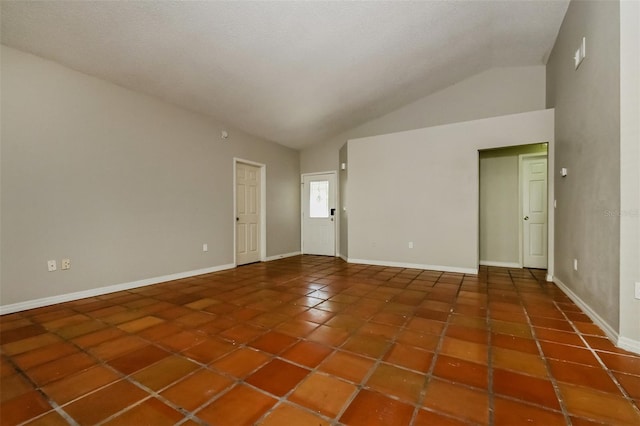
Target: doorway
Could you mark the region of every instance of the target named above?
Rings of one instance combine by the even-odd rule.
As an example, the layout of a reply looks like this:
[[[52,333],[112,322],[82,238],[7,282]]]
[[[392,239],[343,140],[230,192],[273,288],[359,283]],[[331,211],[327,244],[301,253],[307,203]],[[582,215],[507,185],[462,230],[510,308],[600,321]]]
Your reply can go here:
[[[266,244],[265,225],[265,165],[237,159],[234,159],[234,186],[235,214],[234,220],[235,262],[236,266],[262,261],[264,257]]]
[[[547,167],[548,143],[533,144],[479,151],[480,188],[479,213],[479,265],[515,268],[529,267],[545,269],[548,265],[548,190]]]
[[[335,256],[336,252],[336,223],[337,217],[336,172],[327,172],[323,173],[302,174],[302,208],[302,253],[318,255]]]

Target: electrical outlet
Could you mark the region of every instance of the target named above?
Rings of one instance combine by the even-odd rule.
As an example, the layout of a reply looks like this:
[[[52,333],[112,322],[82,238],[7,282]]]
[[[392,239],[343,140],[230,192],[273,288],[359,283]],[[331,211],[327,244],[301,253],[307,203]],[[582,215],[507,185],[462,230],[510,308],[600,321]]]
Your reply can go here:
[[[635,299],[639,299],[640,301],[640,282],[635,282]]]
[[[408,242],[408,248],[413,249],[414,247],[414,243],[412,242]]]
[[[206,243],[204,243],[202,247],[202,251],[204,252],[208,252],[208,244]]]
[[[573,267],[574,271],[577,271],[578,269],[578,261],[577,259],[573,259]]]
[[[49,260],[47,263],[48,271],[51,272],[56,271],[57,269],[57,267],[56,260]]]
[[[71,264],[70,259],[66,258],[67,259],[62,259],[61,264],[61,268],[62,270],[66,270],[70,269]]]

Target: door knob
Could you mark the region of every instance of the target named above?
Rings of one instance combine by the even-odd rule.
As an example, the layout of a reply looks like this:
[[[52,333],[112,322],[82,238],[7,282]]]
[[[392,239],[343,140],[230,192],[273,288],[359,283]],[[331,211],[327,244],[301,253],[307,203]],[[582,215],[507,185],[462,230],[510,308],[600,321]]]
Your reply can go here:
[[[525,221],[529,220],[529,216],[525,216],[524,219]]]

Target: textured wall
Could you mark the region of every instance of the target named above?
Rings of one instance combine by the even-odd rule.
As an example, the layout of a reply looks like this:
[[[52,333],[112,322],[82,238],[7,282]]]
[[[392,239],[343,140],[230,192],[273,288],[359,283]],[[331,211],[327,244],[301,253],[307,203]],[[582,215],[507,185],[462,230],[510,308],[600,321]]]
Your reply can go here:
[[[619,301],[620,217],[617,213],[620,209],[620,27],[619,2],[591,1],[572,1],[569,7],[547,66],[547,106],[555,108],[555,188],[557,203],[555,229],[555,276],[573,291],[615,331],[619,326]],[[581,41],[586,36],[587,56],[578,69],[574,69],[573,56]],[[560,178],[559,172],[562,167],[568,168],[568,177]],[[573,270],[573,259],[578,259],[578,271]]]

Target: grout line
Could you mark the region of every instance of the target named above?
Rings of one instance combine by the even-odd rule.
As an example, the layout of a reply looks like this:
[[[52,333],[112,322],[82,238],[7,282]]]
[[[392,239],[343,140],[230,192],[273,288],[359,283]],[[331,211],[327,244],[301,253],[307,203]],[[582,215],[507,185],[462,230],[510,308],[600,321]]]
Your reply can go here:
[[[559,387],[558,382],[552,372],[548,361],[541,346],[540,341],[536,336],[536,332],[530,317],[526,304],[525,304],[518,286],[514,282],[514,286],[520,298],[523,302],[524,313],[535,343],[538,349],[539,354],[543,362],[553,388],[555,393],[567,426],[572,426],[572,421],[570,415],[566,406],[561,392]],[[536,278],[536,280],[539,285],[539,281]],[[510,277],[511,273],[509,273]]]

